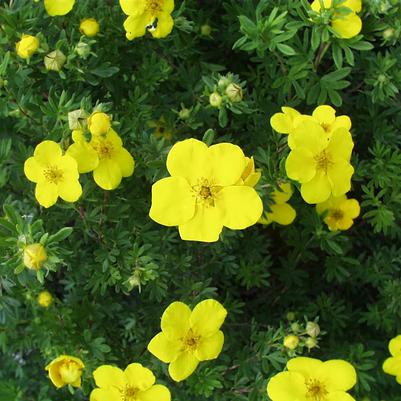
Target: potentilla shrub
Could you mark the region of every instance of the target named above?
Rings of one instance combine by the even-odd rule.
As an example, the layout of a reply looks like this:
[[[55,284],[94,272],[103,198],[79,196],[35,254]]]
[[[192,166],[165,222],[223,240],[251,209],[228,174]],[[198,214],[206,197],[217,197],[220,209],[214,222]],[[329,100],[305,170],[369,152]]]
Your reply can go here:
[[[0,401],[194,401],[399,401],[401,397],[401,148],[401,4],[399,0],[185,0],[6,0],[0,3],[0,344]]]

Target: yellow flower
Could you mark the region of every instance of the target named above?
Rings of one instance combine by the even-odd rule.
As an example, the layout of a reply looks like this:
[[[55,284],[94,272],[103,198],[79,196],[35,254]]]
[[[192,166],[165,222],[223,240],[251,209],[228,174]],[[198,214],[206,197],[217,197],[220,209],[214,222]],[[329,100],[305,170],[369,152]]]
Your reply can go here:
[[[344,230],[348,230],[353,224],[353,219],[359,216],[360,212],[360,207],[359,202],[355,199],[347,199],[346,194],[338,197],[330,197],[326,202],[320,203],[316,205],[316,209],[319,214],[321,214],[327,210],[327,216],[323,219],[331,231]]]
[[[247,162],[242,150],[238,146],[228,143],[222,143],[208,147],[205,143],[195,139],[189,139],[175,143],[170,151],[167,160],[167,168],[171,176],[157,181],[152,188],[152,204],[149,214],[152,219],[160,224],[167,226],[178,226],[181,239],[208,242],[217,241],[224,226],[234,230],[244,229],[256,223],[261,215],[263,210],[262,202],[256,191],[251,187],[236,184],[240,178],[246,166]]]
[[[299,357],[288,360],[287,367],[288,371],[279,373],[270,379],[267,386],[267,393],[272,401],[287,401],[291,400],[308,401],[355,401],[354,398],[347,393],[356,383],[356,372],[353,366],[348,362],[341,360],[331,360],[324,362],[316,359],[305,357]]]
[[[285,134],[289,134],[293,132],[298,117],[302,116],[298,111],[290,107],[281,107],[282,113],[276,113],[272,116],[270,120],[270,124],[274,130],[280,133]]]
[[[286,202],[291,198],[293,193],[293,189],[290,183],[283,183],[279,185],[281,190],[282,191],[275,189],[272,195],[273,200],[273,204],[269,206],[271,212],[265,212],[263,216],[260,218],[259,223],[266,225],[268,225],[275,222],[281,225],[287,225],[291,224],[294,220],[296,216],[296,212],[294,208]]]
[[[53,300],[53,298],[51,294],[47,291],[41,291],[38,296],[37,301],[39,305],[45,308],[48,308],[52,302]]]
[[[81,387],[81,379],[82,371],[85,366],[81,359],[72,356],[66,355],[61,355],[55,359],[49,364],[44,368],[49,372],[49,377],[53,384],[58,388],[60,388],[66,385],[71,385],[75,387]]]
[[[16,44],[16,51],[19,57],[26,59],[30,58],[37,50],[39,47],[40,42],[38,38],[34,36],[23,34],[22,39],[18,42]]]
[[[171,397],[170,392],[167,387],[159,384],[154,384],[156,379],[154,375],[150,369],[144,367],[138,363],[131,363],[124,371],[116,367],[109,365],[103,365],[97,368],[93,374],[97,388],[92,391],[90,395],[90,401],[170,401]]]
[[[81,33],[86,36],[88,37],[92,37],[96,36],[99,31],[99,24],[96,19],[92,18],[86,18],[80,22],[80,26],[79,28]]]
[[[236,185],[244,185],[252,187],[255,187],[259,181],[261,177],[261,171],[259,170],[255,170],[255,166],[253,157],[249,158],[245,157],[247,163],[239,180]]]
[[[90,143],[91,147],[97,152],[99,162],[97,166],[93,171],[93,176],[97,185],[103,189],[108,190],[112,190],[118,187],[123,177],[128,177],[132,175],[134,171],[134,167],[135,163],[133,158],[129,152],[123,147],[122,140],[114,130],[110,128],[105,136],[94,136]]]
[[[48,259],[46,251],[42,244],[38,243],[34,243],[26,246],[23,251],[23,262],[26,267],[33,270],[39,270],[46,261]]]
[[[44,0],[44,5],[47,12],[50,16],[60,16],[65,15],[71,11],[75,3],[75,0]]]
[[[24,166],[24,171],[27,178],[32,182],[36,183],[35,196],[39,203],[46,208],[50,207],[56,203],[59,196],[64,200],[68,202],[74,202],[78,200],[82,193],[82,188],[79,182],[79,176],[77,163],[70,155],[62,155],[62,149],[56,142],[50,141],[44,141],[35,148],[34,156],[26,160]]]
[[[299,344],[299,339],[297,336],[293,335],[289,335],[285,337],[283,343],[284,347],[288,348],[288,349],[292,350],[296,349]]]
[[[87,173],[93,171],[99,164],[99,159],[98,154],[94,148],[87,142],[82,131],[78,129],[72,132],[72,138],[74,142],[67,150],[66,154],[74,158],[78,165],[78,170],[80,174]]]
[[[344,128],[339,128],[334,131],[330,138],[328,138],[323,128],[315,122],[310,120],[305,120],[295,128],[293,137],[295,146],[290,153],[286,161],[286,170],[288,177],[301,183],[301,194],[304,200],[308,203],[320,203],[326,201],[331,195],[336,196],[341,196],[350,190],[351,186],[351,180],[354,170],[350,162],[351,154],[353,147],[353,141],[350,132]]]
[[[224,335],[220,328],[225,319],[227,312],[219,302],[209,299],[198,303],[192,311],[187,305],[181,302],[174,302],[170,304],[163,314],[161,320],[161,332],[156,335],[150,342],[148,346],[148,350],[159,359],[164,362],[169,364],[169,373],[172,379],[178,382],[184,380],[192,374],[201,361],[216,359],[221,352],[224,342]]]
[[[173,29],[174,21],[170,14],[171,14],[174,9],[174,0],[120,0],[120,5],[123,11],[128,17],[123,24],[126,31],[126,36],[128,40],[132,40],[145,34],[148,29],[154,38],[162,38],[168,36]]]
[[[401,385],[401,335],[399,335],[389,341],[389,351],[392,356],[386,359],[383,364],[383,371],[388,374],[396,377],[396,381]]]
[[[362,28],[362,20],[356,13],[360,12],[362,8],[362,0],[345,0],[339,4],[337,8],[346,8],[351,9],[349,13],[345,15],[339,12],[335,8],[331,22],[331,26],[337,33],[340,38],[344,38],[346,39],[351,38],[359,34]],[[321,4],[321,0],[314,0],[310,7],[315,11],[321,13],[322,11]],[[333,4],[333,0],[323,0],[324,8],[329,10]]]
[[[106,114],[102,112],[94,112],[88,117],[87,122],[88,128],[91,134],[95,136],[103,135],[107,134],[107,133],[111,127],[111,124],[110,117]]]
[[[351,128],[351,121],[349,117],[345,115],[337,116],[336,118],[336,110],[328,105],[323,105],[316,107],[312,114],[313,119],[315,119],[321,126],[324,130],[326,134],[330,137],[336,129],[341,128],[345,128],[348,132]]]

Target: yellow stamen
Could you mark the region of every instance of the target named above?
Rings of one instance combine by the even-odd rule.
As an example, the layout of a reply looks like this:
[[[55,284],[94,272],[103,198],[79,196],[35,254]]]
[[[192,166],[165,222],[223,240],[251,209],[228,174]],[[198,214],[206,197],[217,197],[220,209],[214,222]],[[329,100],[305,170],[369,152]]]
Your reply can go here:
[[[194,185],[192,188],[194,195],[199,203],[202,203],[207,206],[214,206],[215,195],[219,191],[220,187],[214,186],[212,182],[204,178],[198,179],[198,184]]]
[[[328,395],[328,392],[325,385],[319,381],[315,379],[308,379],[310,380],[306,383],[307,389],[307,395],[306,393],[307,398],[309,398],[314,401],[322,401],[326,400],[326,396]]]
[[[100,160],[101,159],[111,159],[113,156],[114,148],[110,141],[105,140],[100,142],[96,145],[94,147],[98,154]]]
[[[122,395],[122,401],[135,401],[139,392],[139,389],[135,387],[133,387],[127,386],[125,390]]]
[[[343,219],[344,215],[343,211],[339,209],[335,209],[330,213],[330,217],[335,220],[338,221],[342,219]]]
[[[63,180],[63,171],[61,170],[56,166],[48,166],[44,171],[43,173],[46,179],[49,183],[52,183],[57,184]]]
[[[146,7],[147,10],[153,13],[160,12],[162,11],[162,0],[147,0]]]
[[[324,149],[321,153],[314,157],[314,159],[316,163],[316,169],[325,172],[323,173],[327,173],[328,168],[334,163],[330,160],[330,158],[328,154],[327,154],[325,150]]]
[[[194,351],[198,348],[200,341],[200,336],[196,335],[195,334],[192,330],[193,329],[190,329],[187,334],[182,340],[183,344],[183,347],[185,351]]]

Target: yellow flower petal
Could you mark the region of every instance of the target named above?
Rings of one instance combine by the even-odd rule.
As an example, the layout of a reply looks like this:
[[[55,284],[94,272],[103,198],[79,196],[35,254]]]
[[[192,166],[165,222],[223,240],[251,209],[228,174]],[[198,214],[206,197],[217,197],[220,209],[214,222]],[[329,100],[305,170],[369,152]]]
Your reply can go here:
[[[335,121],[336,117],[335,118],[336,111],[331,106],[325,105],[320,105],[322,106],[318,106],[313,112],[312,115],[321,125],[328,126],[332,125]]]
[[[298,400],[302,401],[306,400],[307,389],[305,384],[305,380],[302,374],[298,373],[299,372],[286,371],[277,374],[271,378],[267,385],[267,391],[268,395],[272,401],[287,401]]]
[[[337,117],[331,127],[331,131],[334,132],[335,130],[339,128],[343,128],[348,131],[351,129],[352,125],[351,119],[347,116],[346,115],[342,115]]]
[[[106,113],[96,111],[89,116],[87,120],[88,130],[89,128],[90,133],[94,136],[104,135],[108,133],[111,127],[111,123],[110,118]]]
[[[344,210],[351,219],[354,219],[359,216],[360,212],[360,207],[359,202],[355,199],[349,199],[344,202],[343,207]],[[401,355],[401,349],[400,347],[400,351],[399,355]]]
[[[384,372],[388,374],[396,376],[400,375],[401,371],[401,359],[398,355],[397,357],[393,357],[387,358],[384,362],[382,367]]]
[[[327,175],[320,172],[318,172],[312,180],[306,183],[303,183],[301,187],[301,194],[303,198],[307,203],[311,204],[320,203],[326,201],[329,197],[332,190],[329,179]]]
[[[201,361],[216,359],[221,352],[224,344],[224,335],[222,331],[218,331],[218,332],[211,336],[210,337],[202,338],[201,342],[195,351],[195,355],[198,360]]]
[[[64,386],[65,384],[59,373],[59,366],[62,362],[60,360],[60,362],[49,365],[51,366],[46,367],[46,370],[48,370],[50,381],[57,387],[55,388],[60,388]]]
[[[160,332],[150,341],[147,347],[150,353],[151,353],[160,360],[166,363],[170,363],[178,357],[182,344],[178,341],[170,341],[164,332]]]
[[[352,388],[356,384],[357,378],[356,372],[353,366],[349,363],[343,360],[330,360],[325,362],[324,362],[321,368],[321,374],[328,378],[326,382],[327,389],[329,392],[342,391],[346,391]]]
[[[199,362],[193,354],[189,352],[183,352],[175,361],[171,362],[168,369],[170,376],[174,381],[179,382],[185,379],[191,375],[195,370],[198,366]]]
[[[215,201],[217,207],[224,211],[223,218],[223,225],[231,229],[244,229],[257,223],[263,212],[263,204],[258,194],[252,187],[244,186],[231,186],[227,187],[224,187],[218,194]]]
[[[349,394],[345,392],[339,391],[341,392],[332,392],[327,395],[325,399],[325,401],[355,401],[355,399]]]
[[[195,215],[195,206],[196,202],[191,189],[186,179],[181,177],[168,177],[155,182],[152,187],[152,205],[149,214],[150,217],[155,221],[166,226],[176,226],[187,222]]]
[[[93,176],[95,181],[97,185],[103,189],[108,190],[112,190],[118,187],[121,182],[122,178],[121,170],[118,164],[115,160],[111,159],[104,159],[100,161],[98,166],[93,172]]]
[[[152,30],[150,30],[151,33],[154,38],[163,38],[167,36],[171,33],[172,30],[174,25],[174,21],[170,14],[168,13],[160,13],[162,14],[158,14],[158,20],[156,29]]]
[[[163,5],[163,12],[166,13],[171,14],[174,9],[174,0],[164,0]]]
[[[120,5],[123,11],[126,15],[130,15],[135,16],[144,13],[146,5],[146,0],[119,0]]]
[[[281,204],[275,204],[271,206],[270,205],[271,212],[267,212],[266,215],[267,219],[276,222],[281,225],[287,225],[291,224],[294,220],[296,216],[296,212],[289,204],[285,203]]]
[[[293,189],[291,184],[289,183],[283,183],[278,186],[282,190],[275,189],[272,196],[273,200],[275,204],[282,204],[287,202],[291,197],[293,193]]]
[[[201,335],[203,337],[209,337],[216,333],[220,328],[224,321],[227,315],[227,311],[218,301],[211,299],[207,299],[197,304],[193,310],[190,319],[190,325],[193,330],[197,335]]]
[[[334,155],[336,159],[340,159],[349,160],[351,159],[351,155],[354,144],[350,132],[344,128],[337,128],[332,134],[327,147],[327,151]]]
[[[339,196],[344,194],[348,192],[351,188],[351,178],[354,172],[354,169],[351,164],[345,161],[341,160],[342,161],[336,161],[334,165],[329,167],[327,171],[327,176],[330,183],[331,189],[333,196]]]
[[[242,150],[239,146],[228,143],[222,143],[210,146],[207,153],[210,155],[210,175],[213,185],[226,186],[237,183],[247,165],[247,160]]]
[[[216,207],[208,207],[201,205],[196,205],[195,213],[192,219],[185,223],[179,224],[179,231],[181,239],[186,240],[206,242],[213,242],[218,241],[221,232],[223,228],[222,211]]]
[[[52,206],[57,202],[58,196],[58,189],[56,184],[52,184],[47,182],[40,182],[36,185],[35,192],[35,196],[40,205],[45,206],[43,207],[48,208]]]
[[[135,164],[134,160],[132,156],[125,148],[121,148],[119,152],[116,154],[115,158],[119,166],[123,177],[129,177],[133,174],[134,170]]]
[[[316,174],[316,164],[311,153],[307,150],[303,149],[293,149],[288,156],[285,164],[286,172],[288,177],[301,183],[305,183],[310,181]]]
[[[168,388],[162,385],[154,385],[148,390],[144,392],[141,392],[137,397],[138,401],[169,401],[171,400],[171,396],[170,392]]]
[[[90,401],[121,401],[121,393],[115,388],[102,389],[96,388],[91,392],[90,397]]]
[[[352,13],[345,16],[337,17],[331,23],[332,27],[337,33],[340,38],[348,39],[353,37],[359,34],[362,28],[362,21],[359,16],[354,13]]]
[[[109,365],[102,365],[93,372],[93,376],[97,387],[103,388],[105,389],[113,387],[121,389],[125,388],[127,381],[123,371],[117,367]]]
[[[76,179],[72,179],[74,180],[63,181],[62,183],[58,184],[58,194],[64,201],[69,202],[74,202],[78,200],[82,194],[82,187],[78,180]]]
[[[390,352],[392,356],[397,357],[397,356],[401,356],[401,335],[399,335],[390,340],[388,347]]]
[[[126,36],[128,40],[132,40],[145,35],[147,26],[151,24],[153,20],[152,16],[146,12],[142,14],[129,16],[125,21],[123,25],[126,31]]]
[[[38,163],[44,164],[46,165],[50,164],[57,163],[62,155],[62,151],[60,145],[53,141],[46,140],[37,145],[34,152],[34,156]]]
[[[124,372],[124,374],[128,382],[128,385],[141,391],[147,390],[151,388],[155,382],[156,378],[150,369],[144,367],[138,363],[133,363],[128,365]]]
[[[67,150],[66,154],[70,156],[76,160],[78,167],[78,172],[82,174],[83,173],[87,173],[92,171],[98,166],[99,162],[98,154],[92,147],[89,143],[85,142],[78,142],[72,144]]]
[[[47,12],[50,16],[60,16],[65,15],[71,11],[75,3],[75,0],[44,0],[44,5]]]
[[[298,111],[290,107],[281,107],[283,113],[277,113],[272,116],[270,120],[270,124],[274,130],[280,133],[287,134],[291,133],[294,127],[294,122],[295,118],[301,115]]]
[[[173,302],[167,307],[162,316],[161,321],[161,328],[163,333],[167,336],[170,341],[174,341],[181,338],[185,336],[189,330],[190,324],[191,309],[185,304],[181,302]]]
[[[327,147],[327,134],[321,126],[315,121],[308,119],[301,122],[294,130],[292,135],[292,139],[294,142],[294,149],[302,148],[307,150],[313,154],[318,154],[322,151]]]
[[[323,362],[319,360],[314,358],[304,357],[295,357],[297,358],[290,359],[287,363],[287,367],[290,372],[297,372],[301,374],[306,380],[312,376],[312,377],[322,368]]]
[[[200,141],[193,138],[177,142],[171,149],[167,158],[167,169],[171,176],[178,176],[186,178],[190,185],[196,185],[199,178],[203,177],[209,177],[210,171],[209,162],[210,158],[207,145]]]
[[[362,9],[362,0],[345,0],[341,5],[341,7],[347,7],[349,8],[356,13],[361,11]]]
[[[24,166],[24,172],[27,178],[31,181],[37,183],[43,181],[45,178],[43,172],[43,168],[34,157],[30,157],[25,161]]]

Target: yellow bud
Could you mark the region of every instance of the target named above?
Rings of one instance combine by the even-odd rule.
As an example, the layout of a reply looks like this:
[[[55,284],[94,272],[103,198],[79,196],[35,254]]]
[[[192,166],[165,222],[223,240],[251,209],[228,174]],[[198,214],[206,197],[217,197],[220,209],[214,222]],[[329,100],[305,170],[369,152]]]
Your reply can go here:
[[[320,332],[320,328],[318,324],[314,322],[307,322],[306,327],[306,332],[309,336],[313,337],[317,337],[318,336]]]
[[[19,42],[16,43],[16,51],[19,57],[26,59],[30,58],[37,50],[39,47],[40,42],[38,38],[34,36],[24,34]]]
[[[212,29],[211,29],[210,25],[206,24],[204,24],[203,26],[202,24],[200,31],[202,36],[210,36],[211,34]]]
[[[26,267],[30,269],[36,270],[40,269],[47,259],[47,254],[45,249],[42,244],[38,243],[28,245],[24,248],[23,255],[23,262]]]
[[[284,338],[283,345],[287,348],[291,350],[293,350],[298,347],[299,342],[299,338],[297,336],[293,335],[289,335]]]
[[[92,37],[96,36],[99,31],[99,25],[96,19],[92,18],[87,18],[83,20],[82,20],[79,28],[81,33],[86,36],[88,37]]]
[[[57,71],[57,72],[61,70],[66,60],[66,56],[59,50],[55,50],[45,56],[44,60],[45,68],[48,70]]]
[[[87,123],[90,133],[95,136],[104,135],[107,133],[111,126],[110,117],[106,114],[102,112],[95,112],[91,114],[87,120]]]
[[[210,105],[213,107],[219,108],[221,106],[222,102],[222,97],[216,92],[212,92],[214,93],[210,94],[209,99]]]
[[[38,296],[37,301],[39,305],[45,308],[50,307],[48,306],[52,303],[53,299],[52,295],[47,291],[42,291]]]
[[[232,83],[231,83],[227,86],[226,90],[226,94],[230,101],[235,103],[241,101],[243,97],[243,93],[242,89],[239,85]]]

